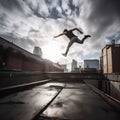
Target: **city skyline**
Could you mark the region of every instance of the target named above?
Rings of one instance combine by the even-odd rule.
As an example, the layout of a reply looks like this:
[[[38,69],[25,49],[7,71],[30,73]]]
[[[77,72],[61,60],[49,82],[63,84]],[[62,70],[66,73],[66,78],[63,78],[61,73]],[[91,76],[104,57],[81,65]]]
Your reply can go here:
[[[102,48],[113,39],[115,39],[116,43],[120,43],[120,13],[119,15],[120,10],[119,5],[120,7],[120,0],[113,1],[115,0],[102,0],[98,1],[92,0],[51,0],[53,1],[45,0],[33,0],[35,1],[27,0],[3,0],[5,1],[0,0],[0,36],[27,50],[32,53],[34,46],[38,46],[42,49],[43,53],[43,57],[49,59],[54,62],[58,62],[61,64],[67,64],[67,65],[71,63],[73,58],[81,63],[85,59],[97,59],[100,57]],[[70,29],[76,27],[83,30],[84,34],[89,34],[92,36],[90,39],[86,40],[84,44],[80,45],[75,43],[70,49],[68,56],[64,57],[61,55],[65,50],[69,41],[64,35],[59,38],[55,39],[52,37],[62,32],[65,28]],[[81,39],[83,36],[75,32]]]

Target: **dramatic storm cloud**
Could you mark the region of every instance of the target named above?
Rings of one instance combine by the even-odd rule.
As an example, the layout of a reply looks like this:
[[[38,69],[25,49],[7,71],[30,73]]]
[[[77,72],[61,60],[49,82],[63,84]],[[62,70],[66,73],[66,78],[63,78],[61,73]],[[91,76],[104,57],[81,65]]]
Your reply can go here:
[[[113,39],[115,39],[116,43],[120,43],[120,1],[118,0],[0,0],[0,36],[5,38],[10,41],[31,52],[33,51],[34,46],[40,46],[43,51],[43,57],[50,59],[55,62],[70,64],[72,59],[76,59],[80,64],[84,59],[99,58],[100,57],[102,48]],[[82,45],[74,43],[70,50],[68,56],[66,58],[61,55],[65,50],[69,41],[66,37],[62,36],[53,40],[53,36],[54,36],[62,32],[64,28],[71,29],[75,27],[82,28],[84,34],[90,34],[92,37],[88,39]],[[81,38],[84,36],[74,32]]]

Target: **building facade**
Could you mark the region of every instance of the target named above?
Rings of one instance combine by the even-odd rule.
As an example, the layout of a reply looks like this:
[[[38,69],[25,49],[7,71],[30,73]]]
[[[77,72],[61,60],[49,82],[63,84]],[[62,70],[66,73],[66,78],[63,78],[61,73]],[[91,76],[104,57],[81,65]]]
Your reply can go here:
[[[71,71],[74,72],[77,67],[77,61],[73,59],[72,62],[71,67]]]
[[[111,43],[113,44],[109,44],[105,46],[102,50],[102,56],[100,57],[100,61],[101,65],[99,66],[101,66],[101,70],[106,78],[106,80],[102,81],[101,80],[102,89],[104,92],[110,95],[114,98],[118,100],[120,100],[120,44]]]
[[[97,59],[86,59],[88,60],[84,60],[84,70],[93,71],[98,71],[99,69],[99,60]]]
[[[68,65],[65,64],[61,65],[61,68],[64,69],[64,72],[68,72],[67,66]]]
[[[39,57],[42,57],[42,51],[40,47],[36,46],[35,45],[33,52],[33,54]]]
[[[10,42],[0,37],[0,69],[3,70],[7,70],[24,71],[31,71],[48,72],[63,72],[63,69],[61,67],[54,63],[48,60],[42,59],[42,58],[31,53]]]
[[[120,44],[112,44],[110,45],[106,45],[102,50],[102,59],[101,62],[102,60],[102,65],[103,73],[116,73],[120,72]]]

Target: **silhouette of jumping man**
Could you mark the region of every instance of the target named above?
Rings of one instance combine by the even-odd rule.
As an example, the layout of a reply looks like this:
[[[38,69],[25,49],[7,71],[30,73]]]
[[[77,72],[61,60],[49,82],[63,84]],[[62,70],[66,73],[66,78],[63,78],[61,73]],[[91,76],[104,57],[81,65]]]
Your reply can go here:
[[[66,57],[68,53],[69,49],[72,45],[74,42],[81,44],[83,44],[86,38],[87,40],[87,38],[92,36],[88,35],[85,35],[82,39],[81,41],[78,37],[79,36],[74,35],[73,32],[75,30],[79,31],[82,35],[83,33],[83,32],[77,28],[75,28],[70,30],[64,29],[63,33],[60,34],[56,36],[54,36],[54,38],[64,35],[66,35],[70,40],[70,42],[69,42],[65,53],[61,54]]]

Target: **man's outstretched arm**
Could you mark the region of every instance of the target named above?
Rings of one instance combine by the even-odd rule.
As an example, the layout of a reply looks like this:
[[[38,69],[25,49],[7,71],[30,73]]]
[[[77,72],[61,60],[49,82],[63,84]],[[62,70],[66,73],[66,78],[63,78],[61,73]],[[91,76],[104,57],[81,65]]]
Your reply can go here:
[[[64,32],[56,36],[54,36],[54,38],[67,34]]]
[[[73,28],[75,29],[72,29],[72,31],[76,30],[80,32],[82,35],[83,33],[83,32],[77,28]]]

